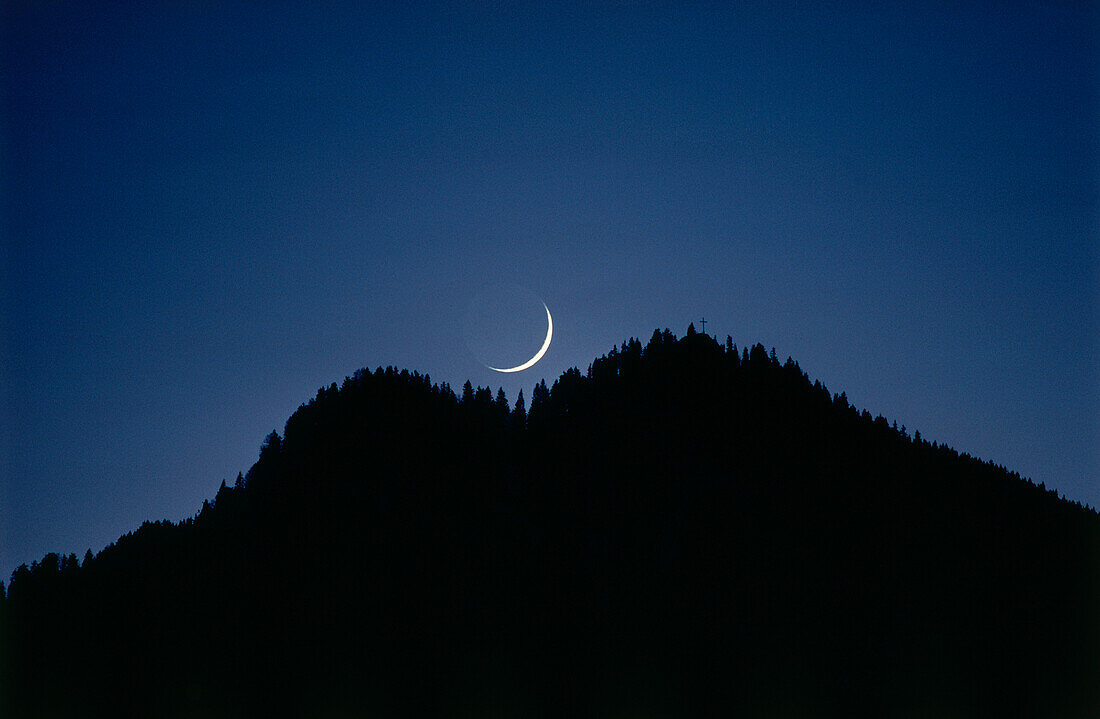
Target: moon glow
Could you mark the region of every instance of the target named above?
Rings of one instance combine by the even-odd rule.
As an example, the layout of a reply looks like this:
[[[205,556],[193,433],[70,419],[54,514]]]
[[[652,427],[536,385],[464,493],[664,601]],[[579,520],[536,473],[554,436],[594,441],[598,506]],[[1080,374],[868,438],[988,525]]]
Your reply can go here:
[[[489,369],[503,373],[512,373],[521,371],[529,368],[538,362],[544,355],[548,349],[552,341],[553,327],[552,317],[548,308],[545,303],[543,303],[547,318],[548,326],[546,337],[541,347],[533,357],[523,364],[510,368],[498,368],[486,365]]]

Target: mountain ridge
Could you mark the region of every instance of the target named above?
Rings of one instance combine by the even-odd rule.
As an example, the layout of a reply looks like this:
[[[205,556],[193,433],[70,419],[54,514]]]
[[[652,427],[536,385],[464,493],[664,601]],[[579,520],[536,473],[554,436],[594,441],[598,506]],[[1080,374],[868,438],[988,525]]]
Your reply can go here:
[[[417,372],[378,367],[322,388],[264,440],[257,463],[187,521],[147,523],[83,562],[53,555],[15,572],[3,605],[11,716],[119,714],[145,705],[180,711],[216,705],[231,717],[302,711],[319,701],[326,711],[372,711],[406,716],[517,711],[598,713],[620,705],[671,717],[734,709],[749,713],[810,710],[818,716],[930,711],[980,717],[1013,708],[1028,715],[1073,716],[1100,706],[1096,691],[1100,526],[1096,513],[996,465],[923,439],[856,408],[759,344],[741,350],[690,329],[684,338],[657,330],[645,346],[633,338],[593,361],[584,375],[575,368],[533,390],[529,408],[466,382],[461,395]],[[49,693],[49,677],[75,677],[71,699]],[[56,625],[51,616],[83,616],[80,627]]]

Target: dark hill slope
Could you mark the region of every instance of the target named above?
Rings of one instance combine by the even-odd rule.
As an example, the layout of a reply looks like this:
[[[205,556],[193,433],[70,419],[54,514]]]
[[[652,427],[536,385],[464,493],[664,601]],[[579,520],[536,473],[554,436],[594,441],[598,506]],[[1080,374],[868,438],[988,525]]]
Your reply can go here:
[[[691,330],[685,339],[657,332],[645,348],[635,340],[533,392],[529,416],[482,389],[466,388],[461,398],[418,374],[379,369],[322,390],[288,420],[283,438],[272,433],[249,473],[185,523],[148,523],[83,563],[53,555],[14,574],[4,608],[5,716],[651,716],[1100,716],[1100,518],[1005,470],[905,434],[809,381],[793,361],[782,365],[759,345],[741,354]]]

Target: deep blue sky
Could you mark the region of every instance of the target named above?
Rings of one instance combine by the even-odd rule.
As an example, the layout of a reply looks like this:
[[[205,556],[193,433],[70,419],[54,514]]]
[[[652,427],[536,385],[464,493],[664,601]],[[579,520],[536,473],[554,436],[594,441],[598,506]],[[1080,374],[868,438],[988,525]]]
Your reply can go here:
[[[182,519],[255,459],[261,439],[322,386],[365,366],[394,365],[427,372],[438,382],[504,385],[509,398],[630,338],[707,317],[709,332],[775,348],[854,404],[1100,506],[1100,369],[1097,12],[1084,2],[960,3],[857,10],[815,2],[779,9],[769,2],[737,9],[675,3],[487,4],[314,8],[309,4],[13,2],[3,3],[0,177],[2,197],[0,395],[0,575],[49,551],[95,551],[146,519]],[[543,335],[540,298],[555,315],[555,341],[541,364],[517,377],[493,374],[476,357],[496,341],[503,364],[535,352]],[[520,298],[510,336],[471,341],[470,317],[499,290]]]

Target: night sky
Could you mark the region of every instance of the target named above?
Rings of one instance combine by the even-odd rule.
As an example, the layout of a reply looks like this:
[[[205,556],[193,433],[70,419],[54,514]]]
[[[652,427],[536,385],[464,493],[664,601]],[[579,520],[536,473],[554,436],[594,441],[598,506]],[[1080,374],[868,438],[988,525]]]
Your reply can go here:
[[[364,367],[407,366],[460,389],[464,381],[505,388],[509,400],[637,335],[644,343],[658,326],[679,333],[706,316],[708,333],[774,348],[856,405],[1091,504],[1100,506],[1100,182],[1098,12],[1087,2],[970,3],[853,10],[814,1],[785,9],[634,2],[533,6],[519,3],[312,8],[312,4],[14,2],[1,5],[0,296],[0,577],[49,551],[94,552],[147,519],[183,519],[254,461],[263,437],[324,386]],[[535,368],[506,377],[484,367],[517,365],[538,350],[545,332],[544,301],[554,315],[554,343]]]

